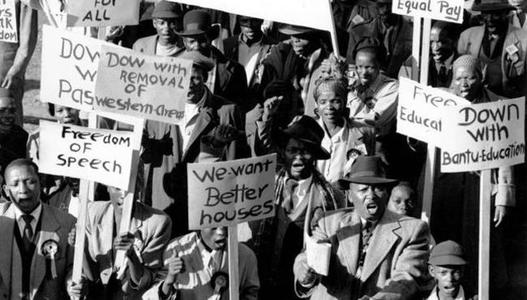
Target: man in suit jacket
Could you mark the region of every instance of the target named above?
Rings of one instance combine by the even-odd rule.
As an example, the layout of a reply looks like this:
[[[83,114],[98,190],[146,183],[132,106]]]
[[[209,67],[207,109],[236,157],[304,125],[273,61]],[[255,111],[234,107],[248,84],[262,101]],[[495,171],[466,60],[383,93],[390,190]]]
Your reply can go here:
[[[67,286],[71,278],[71,270],[73,262],[73,246],[68,243],[68,236],[75,224],[75,218],[55,208],[40,202],[40,185],[37,166],[28,159],[17,159],[10,163],[5,170],[5,176],[6,184],[4,190],[12,202],[0,203],[0,227],[2,231],[0,238],[0,299],[68,299]]]
[[[379,157],[359,156],[352,166],[351,174],[346,180],[350,182],[349,197],[354,206],[354,211],[343,210],[329,213],[320,219],[313,233],[313,239],[330,243],[331,249],[328,276],[318,275],[308,264],[306,253],[301,253],[296,259],[294,267],[295,279],[295,287],[298,295],[305,298],[318,299],[414,299],[422,289],[422,284],[428,279],[427,262],[429,254],[429,230],[427,224],[417,219],[396,214],[385,209],[388,193],[388,186],[396,181],[384,177]]]

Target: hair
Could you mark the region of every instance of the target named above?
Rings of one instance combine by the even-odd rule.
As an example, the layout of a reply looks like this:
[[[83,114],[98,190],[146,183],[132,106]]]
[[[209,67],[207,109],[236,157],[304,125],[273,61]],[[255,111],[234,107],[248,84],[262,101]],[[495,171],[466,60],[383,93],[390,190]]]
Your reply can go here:
[[[445,31],[447,35],[452,41],[456,42],[458,39],[462,29],[461,25],[449,22],[437,20],[438,21],[433,22],[432,27],[437,29],[441,31],[441,32]]]
[[[334,76],[330,76],[325,78],[319,78],[315,83],[315,88],[313,94],[315,100],[317,103],[319,98],[321,94],[321,89],[328,89],[334,91],[336,95],[341,97],[341,99],[345,102],[347,97],[348,91],[348,87],[346,81],[343,79],[338,79]]]
[[[363,52],[370,53],[374,55],[378,63],[382,65],[384,63],[386,56],[386,50],[378,40],[379,39],[368,37],[364,37],[358,42],[353,50],[353,57],[356,61],[356,57],[359,52]]]
[[[18,167],[22,167],[27,166],[25,167],[30,167],[36,172],[34,173],[38,175],[39,170],[38,167],[32,160],[24,158],[19,158],[21,159],[16,159],[10,162],[7,166],[4,171],[4,178],[5,178],[7,173],[11,168]]]
[[[405,188],[409,190],[409,195],[410,199],[415,200],[416,194],[415,190],[414,189],[409,182],[405,181],[402,181],[397,184],[397,185],[392,188],[392,192],[397,188]]]

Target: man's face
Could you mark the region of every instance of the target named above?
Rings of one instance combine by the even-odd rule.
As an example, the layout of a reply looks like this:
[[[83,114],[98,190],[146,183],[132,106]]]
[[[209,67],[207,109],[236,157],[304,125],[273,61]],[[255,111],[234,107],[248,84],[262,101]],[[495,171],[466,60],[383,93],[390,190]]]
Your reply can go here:
[[[330,90],[326,90],[321,92],[316,102],[318,111],[318,113],[322,119],[325,124],[333,124],[340,121],[343,117],[345,105],[344,100],[341,96],[337,96],[335,92]]]
[[[368,221],[378,221],[383,215],[385,210],[386,202],[388,195],[387,189],[385,185],[376,185],[368,184],[350,183],[349,199],[354,205],[355,210],[359,215],[359,216]]]
[[[187,103],[198,103],[202,98],[205,91],[205,80],[204,71],[201,69],[193,66],[192,69],[190,81],[190,87],[187,96]]]
[[[54,108],[54,115],[57,121],[62,124],[69,124],[78,125],[79,123],[79,110],[59,105],[55,105]]]
[[[508,19],[507,20],[508,12],[505,10],[499,10],[501,11],[483,12],[482,14],[484,23],[487,29],[490,34],[494,34],[505,33],[507,27]]]
[[[483,87],[481,80],[476,72],[471,68],[465,66],[457,67],[453,76],[453,84],[454,90],[457,95],[466,99],[472,101],[478,96],[481,91]]]
[[[126,197],[129,193],[129,192],[116,187],[108,186],[108,191],[111,202],[116,206],[120,206],[123,204]]]
[[[247,40],[250,41],[258,39],[261,37],[262,33],[261,29],[262,21],[255,19],[243,19],[240,23],[240,27],[242,36]]]
[[[359,51],[356,56],[355,62],[356,62],[357,71],[360,80],[362,84],[367,86],[371,84],[376,80],[380,73],[379,64],[374,54],[369,51]]]
[[[199,35],[184,37],[183,39],[185,47],[187,51],[198,51],[203,54],[203,55],[208,56],[208,51],[211,44],[211,42],[204,33]]]
[[[5,193],[18,208],[25,213],[31,213],[36,208],[40,201],[40,184],[38,176],[33,167],[27,166],[13,166],[6,170],[5,179],[6,183],[4,187]]]
[[[14,99],[9,97],[3,97],[1,98],[0,99],[0,126],[3,127],[10,128],[15,124],[16,114],[16,107],[14,101]]]
[[[157,34],[159,38],[159,43],[166,46],[175,44],[177,40],[177,31],[180,30],[180,21],[176,18],[153,18],[153,25],[156,30]]]
[[[412,192],[409,188],[405,187],[395,187],[392,191],[390,197],[388,201],[388,210],[403,215],[407,215],[411,214],[414,205],[412,197]]]
[[[213,250],[217,250],[224,249],[227,243],[228,232],[226,227],[219,227],[215,228],[208,228],[200,230],[202,240],[209,248]]]
[[[454,50],[455,44],[453,40],[448,36],[448,31],[433,27],[430,34],[430,39],[431,53],[433,58],[436,63],[442,63],[449,58],[452,54]]]
[[[439,289],[440,299],[453,299],[457,296],[461,284],[461,280],[463,276],[463,266],[437,266],[429,265],[429,271],[432,277],[434,277],[437,283],[438,289]]]
[[[392,3],[381,3],[377,2],[377,7],[379,16],[382,22],[387,26],[392,25],[394,21],[394,14],[392,14]]]
[[[309,55],[311,51],[310,50],[312,43],[307,34],[300,34],[298,35],[292,35],[291,38],[291,44],[293,47],[294,52],[298,55],[303,56],[307,56]]]
[[[287,170],[290,176],[296,180],[300,180],[308,178],[312,174],[314,166],[315,158],[313,154],[311,149],[303,142],[294,138],[289,138],[288,142],[285,149],[285,162]]]

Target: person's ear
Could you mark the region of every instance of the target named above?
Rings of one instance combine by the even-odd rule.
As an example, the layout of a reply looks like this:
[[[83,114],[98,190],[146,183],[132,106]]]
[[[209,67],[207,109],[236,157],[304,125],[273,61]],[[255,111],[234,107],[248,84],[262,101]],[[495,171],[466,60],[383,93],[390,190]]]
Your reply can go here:
[[[435,278],[434,266],[432,265],[428,265],[428,270],[430,275]]]

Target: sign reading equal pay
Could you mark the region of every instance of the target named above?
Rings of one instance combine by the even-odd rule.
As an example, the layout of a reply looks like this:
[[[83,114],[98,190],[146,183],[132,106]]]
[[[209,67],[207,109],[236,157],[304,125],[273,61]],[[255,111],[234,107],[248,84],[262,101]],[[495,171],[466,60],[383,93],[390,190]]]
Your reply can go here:
[[[427,18],[446,21],[448,22],[463,23],[464,1],[465,0],[395,0],[392,3],[392,11],[397,14],[411,16]]]

